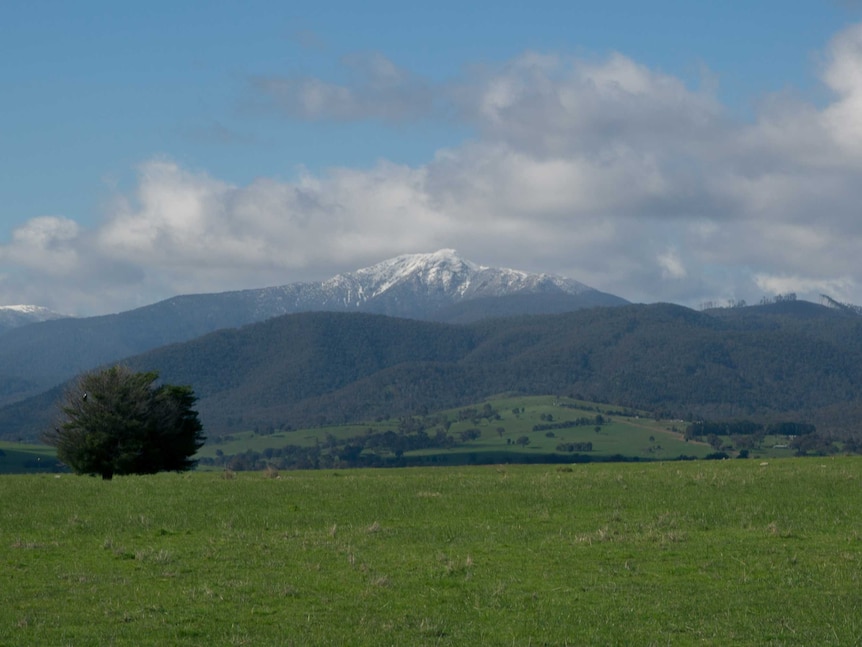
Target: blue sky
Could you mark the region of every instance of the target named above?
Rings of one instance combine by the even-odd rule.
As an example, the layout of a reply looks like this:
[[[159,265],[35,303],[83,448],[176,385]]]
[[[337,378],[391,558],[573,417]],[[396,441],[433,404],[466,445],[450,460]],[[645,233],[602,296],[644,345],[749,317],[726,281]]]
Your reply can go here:
[[[854,2],[594,2],[470,3],[336,2],[12,2],[0,6],[0,304],[33,303],[80,315],[113,312],[182,293],[236,289],[323,278],[403,253],[452,247],[478,263],[560,273],[636,301],[668,300],[693,305],[705,300],[746,299],[787,291],[862,302],[862,272],[855,264],[861,228],[857,212],[862,135],[855,108],[862,106],[862,6]]]

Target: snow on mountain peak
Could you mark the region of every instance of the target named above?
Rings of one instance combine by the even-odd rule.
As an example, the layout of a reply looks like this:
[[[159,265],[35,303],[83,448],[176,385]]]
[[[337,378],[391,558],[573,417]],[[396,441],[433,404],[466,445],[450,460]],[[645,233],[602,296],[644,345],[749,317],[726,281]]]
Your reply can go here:
[[[399,284],[409,281],[417,281],[429,288],[441,288],[448,291],[453,289],[457,290],[460,283],[468,279],[471,273],[483,268],[460,258],[454,250],[446,249],[434,253],[401,255],[354,273],[371,280],[374,286],[374,295],[380,294]]]
[[[67,315],[60,314],[41,306],[29,305],[6,305],[0,307],[0,331],[9,329],[32,323],[36,323],[66,317]]]
[[[544,274],[531,274],[517,270],[486,267],[461,258],[454,249],[442,249],[435,252],[401,255],[365,268],[335,276],[321,285],[330,294],[341,293],[345,306],[356,306],[396,289],[404,296],[408,293],[434,295],[438,298],[457,300],[486,296],[500,296],[505,294],[554,290],[576,295],[590,288],[570,279]]]
[[[584,304],[618,304],[626,301],[599,292],[575,280],[548,274],[533,274],[518,270],[487,267],[464,259],[453,249],[442,249],[431,253],[404,254],[358,270],[342,273],[320,282],[298,283],[265,289],[256,293],[256,307],[261,312],[283,314],[290,312],[317,311],[360,311],[420,318],[470,300],[529,295],[550,297],[543,300],[534,299],[529,303],[575,303],[570,299],[555,299],[555,297],[581,297]]]
[[[0,306],[0,310],[19,312],[25,314],[29,314],[38,312],[41,310],[47,310],[39,306],[29,305],[4,305]]]
[[[20,304],[18,305],[0,305],[0,312],[15,313],[29,316],[35,320],[51,319],[67,316],[54,312],[47,308],[41,306]]]

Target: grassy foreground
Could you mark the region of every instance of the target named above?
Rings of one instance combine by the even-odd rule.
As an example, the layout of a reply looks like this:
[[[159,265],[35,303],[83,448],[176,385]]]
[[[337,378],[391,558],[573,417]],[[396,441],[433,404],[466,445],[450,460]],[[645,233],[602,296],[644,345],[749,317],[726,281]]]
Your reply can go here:
[[[101,479],[65,475],[3,476],[0,484],[0,645],[651,645],[856,645],[862,636],[862,458],[810,459],[624,464],[291,472],[272,478],[256,472],[225,479],[215,472]]]

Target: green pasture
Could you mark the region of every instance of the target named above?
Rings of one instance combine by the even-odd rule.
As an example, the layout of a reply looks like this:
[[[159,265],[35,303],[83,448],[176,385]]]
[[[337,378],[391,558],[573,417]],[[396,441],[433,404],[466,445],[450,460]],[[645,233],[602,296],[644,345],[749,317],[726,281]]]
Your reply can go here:
[[[862,457],[789,459],[400,469],[221,474],[210,472],[117,477],[112,481],[62,474],[3,476],[0,486],[0,645],[857,645],[862,636]]]
[[[615,415],[621,408],[549,396],[498,397],[469,407],[439,412],[451,422],[448,433],[454,436],[469,429],[477,429],[482,433],[479,438],[458,445],[452,449],[432,449],[405,453],[406,457],[425,456],[440,456],[442,463],[467,463],[469,455],[490,455],[515,462],[535,456],[555,453],[566,456],[555,448],[561,443],[590,442],[594,445],[590,456],[605,457],[620,455],[650,459],[671,459],[683,455],[701,458],[715,450],[702,442],[686,442],[682,436],[686,423],[674,421],[657,421],[645,416]],[[199,455],[203,457],[215,457],[218,450],[230,456],[250,450],[261,452],[266,449],[292,445],[307,447],[324,442],[329,435],[341,440],[361,435],[369,429],[379,431],[398,430],[398,419],[390,419],[357,424],[327,426],[261,435],[249,431],[232,434],[228,438],[214,439],[202,448]],[[535,425],[587,417],[594,418],[598,413],[613,421],[596,432],[593,425],[548,431],[532,431]],[[474,409],[480,412],[487,403],[497,413],[494,418],[458,419],[463,409]],[[515,443],[524,435],[531,441],[525,447]],[[568,408],[560,404],[576,404],[584,409]]]
[[[434,415],[450,420],[448,433],[455,437],[470,429],[479,429],[480,438],[461,443],[450,449],[437,448],[404,452],[407,460],[419,458],[438,465],[453,465],[495,462],[527,462],[556,453],[562,462],[572,454],[556,450],[560,443],[592,443],[593,450],[585,454],[594,459],[623,457],[650,460],[671,460],[682,456],[702,458],[716,451],[703,441],[685,441],[683,434],[687,423],[677,420],[656,420],[642,412],[627,410],[621,415],[622,407],[548,396],[497,397],[462,409],[446,410]],[[398,429],[399,419],[389,419],[356,424],[324,426],[262,435],[247,431],[208,442],[200,451],[199,456],[214,458],[219,451],[228,456],[252,450],[259,452],[291,445],[307,447],[325,443],[330,436],[342,441],[362,435],[369,429],[379,432]],[[755,459],[793,456],[786,437],[767,437],[761,448],[751,451],[750,456]],[[545,431],[532,431],[536,425],[563,422],[585,417],[592,418],[599,414],[610,421],[597,432],[592,424],[583,426]],[[468,408],[480,412],[488,404],[496,414],[492,417],[461,418],[461,413]],[[529,438],[529,445],[519,445],[518,438]],[[435,433],[432,425],[427,433]]]

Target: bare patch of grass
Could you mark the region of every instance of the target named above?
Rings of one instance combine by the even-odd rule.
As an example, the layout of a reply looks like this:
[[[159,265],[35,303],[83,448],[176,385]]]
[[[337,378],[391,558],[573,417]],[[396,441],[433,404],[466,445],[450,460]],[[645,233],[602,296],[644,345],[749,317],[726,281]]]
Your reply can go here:
[[[162,565],[171,563],[173,560],[173,556],[171,552],[163,549],[157,550],[148,548],[136,550],[134,553],[135,560],[143,562]]]

